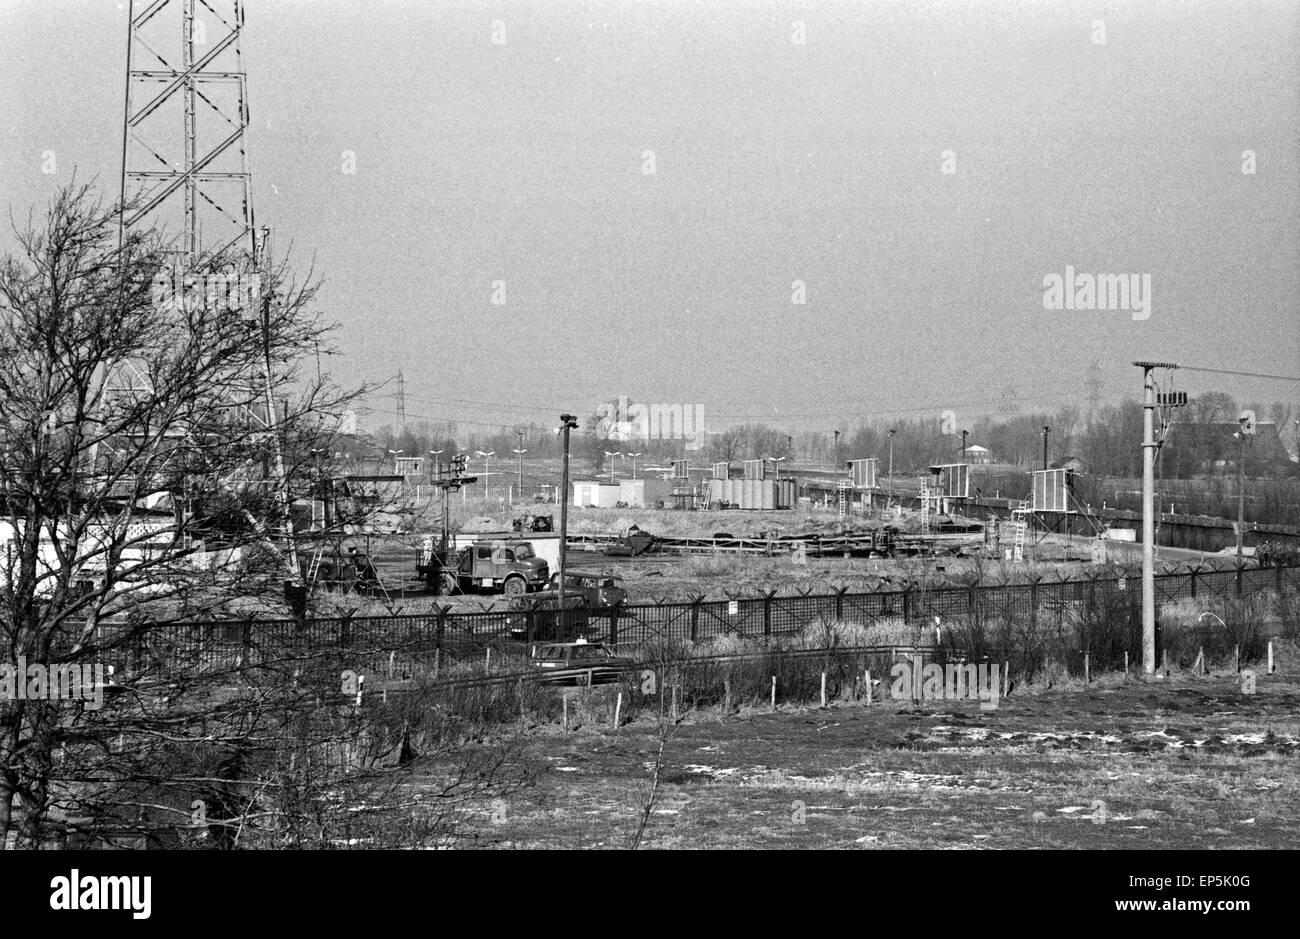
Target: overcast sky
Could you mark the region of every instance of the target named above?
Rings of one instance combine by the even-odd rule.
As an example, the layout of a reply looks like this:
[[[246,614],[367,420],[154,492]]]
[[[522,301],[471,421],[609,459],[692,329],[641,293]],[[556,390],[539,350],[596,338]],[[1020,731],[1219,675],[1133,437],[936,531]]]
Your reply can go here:
[[[1009,388],[1025,407],[1085,403],[1094,359],[1107,402],[1138,393],[1137,358],[1300,375],[1300,3],[1276,2],[630,2],[442,2],[438,0],[248,0],[243,49],[253,124],[248,142],[258,221],[327,279],[321,302],[342,324],[343,357],[328,366],[344,382],[406,374],[408,417],[543,421],[622,392],[644,402],[700,404],[710,430],[745,418],[822,427],[857,416],[904,409],[971,415],[996,408]],[[72,177],[98,178],[115,198],[119,171],[126,26],[125,0],[0,0],[0,207],[24,214]],[[1044,310],[1044,276],[1077,272],[1150,275],[1150,318],[1120,310]],[[1185,373],[1182,389],[1218,388],[1263,401],[1300,398],[1300,385]],[[372,423],[391,419],[392,398],[379,397]],[[493,281],[505,281],[505,304],[492,304]],[[806,284],[806,304],[792,303],[793,281]],[[58,171],[42,173],[43,153],[53,150]],[[344,151],[355,152],[355,174],[344,173]],[[1243,173],[1243,151],[1254,152],[1254,173]]]

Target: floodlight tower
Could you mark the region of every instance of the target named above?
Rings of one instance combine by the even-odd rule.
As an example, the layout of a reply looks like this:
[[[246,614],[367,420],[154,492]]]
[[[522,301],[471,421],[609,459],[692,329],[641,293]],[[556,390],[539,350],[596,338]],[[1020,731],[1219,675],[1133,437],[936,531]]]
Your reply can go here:
[[[239,246],[256,255],[256,235],[246,145],[249,117],[247,86],[240,45],[244,21],[244,0],[130,0],[120,188],[122,202],[133,196],[139,201],[119,217],[119,241],[126,229],[143,223],[181,234],[180,251],[186,267],[199,255],[201,241],[215,251]]]

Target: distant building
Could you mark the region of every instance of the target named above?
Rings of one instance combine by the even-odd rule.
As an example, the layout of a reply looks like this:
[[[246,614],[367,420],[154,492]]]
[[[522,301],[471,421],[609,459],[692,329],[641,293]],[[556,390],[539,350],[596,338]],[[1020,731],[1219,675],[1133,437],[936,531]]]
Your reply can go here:
[[[603,484],[596,482],[573,482],[572,504],[579,507],[614,508],[620,500],[620,487],[616,485]]]
[[[992,462],[990,450],[978,445],[970,445],[963,451],[965,455],[965,461],[974,464],[988,464]]]
[[[1050,464],[1052,469],[1066,469],[1078,474],[1087,474],[1089,467],[1087,461],[1077,456],[1068,456]]]

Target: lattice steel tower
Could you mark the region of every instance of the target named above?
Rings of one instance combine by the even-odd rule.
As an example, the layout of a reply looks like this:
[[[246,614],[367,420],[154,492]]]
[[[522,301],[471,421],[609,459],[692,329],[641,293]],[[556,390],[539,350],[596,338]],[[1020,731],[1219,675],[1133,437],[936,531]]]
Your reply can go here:
[[[139,204],[121,220],[125,228],[147,223],[180,237],[180,253],[187,262],[201,251],[243,247],[254,255],[256,238],[246,140],[249,123],[248,97],[240,47],[244,18],[244,0],[130,0],[125,101],[122,143],[121,198],[139,195]]]

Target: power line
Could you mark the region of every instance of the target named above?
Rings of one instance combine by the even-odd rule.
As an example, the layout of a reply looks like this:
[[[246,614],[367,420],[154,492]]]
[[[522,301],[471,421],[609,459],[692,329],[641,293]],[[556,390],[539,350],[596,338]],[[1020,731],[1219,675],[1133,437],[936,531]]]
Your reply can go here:
[[[1221,374],[1275,380],[1300,382],[1300,377],[1249,372],[1244,371],[1187,366],[1180,365],[1176,368],[1186,371]]]

